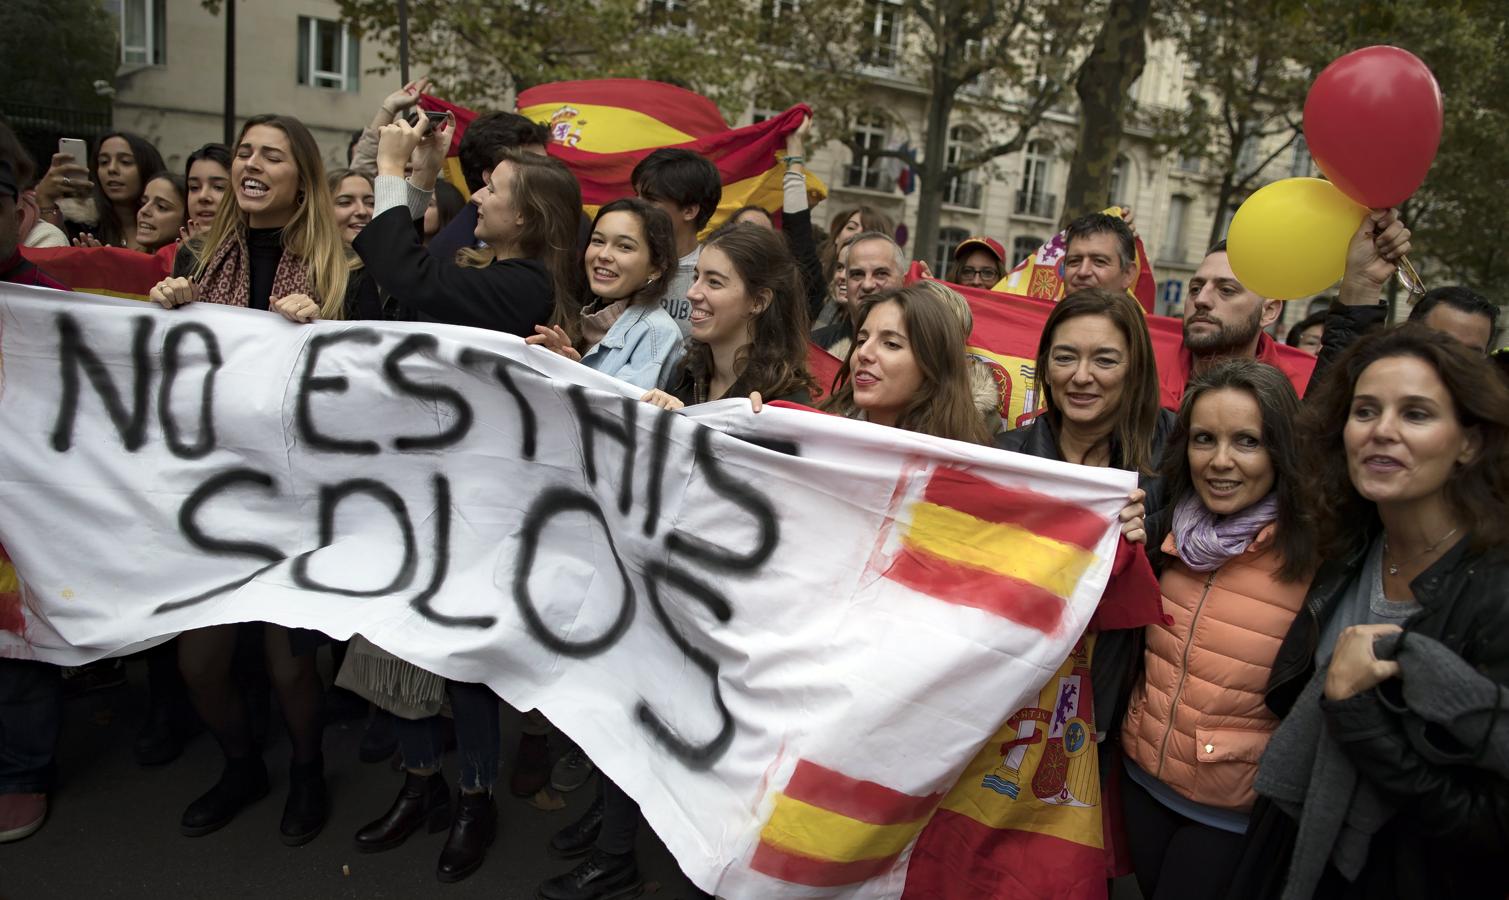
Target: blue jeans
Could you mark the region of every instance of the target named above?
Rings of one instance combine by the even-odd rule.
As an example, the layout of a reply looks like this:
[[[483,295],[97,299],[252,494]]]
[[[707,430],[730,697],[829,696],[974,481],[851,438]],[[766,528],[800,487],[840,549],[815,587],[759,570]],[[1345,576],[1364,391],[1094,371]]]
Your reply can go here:
[[[480,789],[490,792],[496,782],[500,757],[500,700],[489,688],[482,684],[446,681],[452,710],[460,768],[459,786],[465,791],[474,792]],[[441,716],[415,720],[398,718],[398,735],[403,764],[406,769],[439,769],[444,747]]]
[[[52,786],[54,775],[54,755],[61,726],[62,710],[61,669],[55,665],[33,661],[0,658],[0,793],[47,793]]]

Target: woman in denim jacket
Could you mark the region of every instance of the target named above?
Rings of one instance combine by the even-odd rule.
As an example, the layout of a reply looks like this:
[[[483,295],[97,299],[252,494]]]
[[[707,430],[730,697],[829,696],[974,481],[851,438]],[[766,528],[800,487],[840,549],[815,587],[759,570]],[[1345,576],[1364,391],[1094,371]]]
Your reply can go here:
[[[644,200],[626,197],[603,206],[598,212],[582,259],[591,299],[574,310],[558,307],[555,321],[550,326],[536,326],[536,334],[526,339],[594,369],[645,389],[654,387],[665,360],[677,349],[682,339],[680,328],[659,303],[667,291],[667,275],[677,260],[670,216]]]

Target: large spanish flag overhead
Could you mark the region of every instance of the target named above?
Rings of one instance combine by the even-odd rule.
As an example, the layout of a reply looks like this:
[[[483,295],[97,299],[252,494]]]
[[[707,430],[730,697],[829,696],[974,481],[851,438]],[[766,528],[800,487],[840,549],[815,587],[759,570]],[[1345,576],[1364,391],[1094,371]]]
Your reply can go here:
[[[631,79],[605,79],[552,83],[521,92],[516,103],[520,114],[549,125],[554,142],[548,150],[571,168],[581,184],[584,204],[591,209],[634,192],[629,179],[635,165],[652,151],[664,147],[679,147],[707,156],[718,168],[723,184],[721,204],[707,227],[711,231],[742,206],[757,205],[774,213],[781,209],[783,166],[779,159],[787,138],[811,112],[808,106],[798,105],[770,119],[738,129],[729,129],[714,103],[693,92],[664,83]],[[826,186],[809,172],[807,176],[809,204],[826,198]]]

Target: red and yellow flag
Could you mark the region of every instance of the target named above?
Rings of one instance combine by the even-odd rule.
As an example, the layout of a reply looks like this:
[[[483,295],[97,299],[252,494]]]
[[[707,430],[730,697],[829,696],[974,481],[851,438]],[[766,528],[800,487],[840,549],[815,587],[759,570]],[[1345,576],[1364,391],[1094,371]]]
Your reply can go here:
[[[117,247],[92,247],[22,248],[24,257],[57,280],[75,291],[146,301],[152,287],[171,273],[173,258],[179,245],[175,242],[152,255]]]
[[[754,870],[786,882],[817,887],[834,887],[862,882],[891,870],[900,854],[916,839],[943,795],[912,796],[873,782],[856,779],[806,760],[799,761],[785,789],[777,794],[771,814],[764,827],[749,867]]]
[[[722,199],[707,228],[710,232],[741,207],[754,204],[774,213],[781,209],[784,167],[778,159],[787,138],[810,113],[810,108],[800,104],[766,121],[730,130],[714,104],[698,94],[664,83],[630,79],[605,79],[547,84],[521,92],[516,103],[520,114],[549,125],[554,140],[549,153],[563,160],[577,176],[582,188],[584,205],[591,210],[613,200],[634,194],[629,178],[635,165],[656,148],[675,147],[691,150],[711,159],[722,176]],[[809,204],[826,198],[826,186],[809,172],[807,176]]]
[[[1106,520],[1083,507],[1024,489],[1007,488],[957,469],[943,468],[933,473],[904,527],[900,551],[884,573],[884,577],[938,599],[983,610],[1046,634],[1058,632],[1070,595],[1095,557],[1094,549],[1106,530]]]

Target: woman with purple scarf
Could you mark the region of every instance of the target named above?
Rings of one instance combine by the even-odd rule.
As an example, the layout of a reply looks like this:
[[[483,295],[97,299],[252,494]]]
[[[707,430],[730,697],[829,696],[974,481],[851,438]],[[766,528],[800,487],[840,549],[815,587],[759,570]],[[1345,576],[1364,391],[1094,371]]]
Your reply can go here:
[[[1264,693],[1279,646],[1300,608],[1317,562],[1311,526],[1303,513],[1294,425],[1300,402],[1281,371],[1249,359],[1225,361],[1189,384],[1164,457],[1164,481],[1169,507],[1148,522],[1149,554],[1159,574],[1166,622],[1147,627],[1143,672],[1135,687],[1121,733],[1126,772],[1123,799],[1129,849],[1143,897],[1149,900],[1220,897],[1240,860],[1259,760],[1279,721],[1264,705]]]

